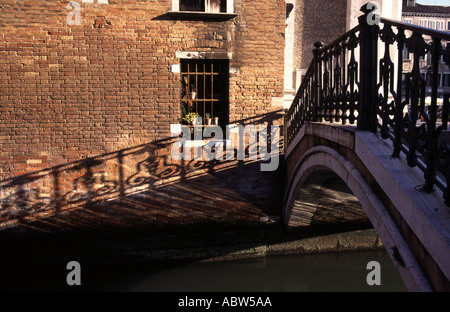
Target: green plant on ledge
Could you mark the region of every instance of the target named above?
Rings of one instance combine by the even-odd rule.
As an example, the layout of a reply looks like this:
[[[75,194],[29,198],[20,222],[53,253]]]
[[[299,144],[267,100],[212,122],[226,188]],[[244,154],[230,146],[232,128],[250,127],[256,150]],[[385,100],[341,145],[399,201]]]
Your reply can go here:
[[[189,124],[192,124],[194,122],[195,118],[200,117],[200,115],[194,112],[189,112],[191,113],[186,114],[183,119],[183,120]]]
[[[205,116],[205,125],[211,125],[212,121],[211,117],[209,113],[206,113]]]

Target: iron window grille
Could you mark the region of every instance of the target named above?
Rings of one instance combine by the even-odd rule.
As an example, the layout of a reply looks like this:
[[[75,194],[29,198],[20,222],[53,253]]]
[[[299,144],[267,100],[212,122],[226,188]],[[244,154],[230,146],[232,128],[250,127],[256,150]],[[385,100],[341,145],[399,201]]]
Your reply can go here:
[[[181,103],[183,117],[187,114],[193,112],[198,114],[202,119],[202,124],[207,125],[207,118],[211,118],[211,124],[216,124],[223,127],[228,124],[229,114],[228,90],[229,78],[229,60],[181,59],[181,82],[182,86]]]

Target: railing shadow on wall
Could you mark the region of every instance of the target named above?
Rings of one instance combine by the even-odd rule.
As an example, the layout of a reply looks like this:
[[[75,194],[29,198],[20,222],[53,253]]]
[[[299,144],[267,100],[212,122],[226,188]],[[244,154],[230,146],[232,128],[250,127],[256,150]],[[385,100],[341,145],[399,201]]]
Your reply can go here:
[[[360,8],[364,15],[360,16],[358,25],[326,46],[319,42],[315,44],[313,59],[290,107],[285,116],[285,148],[290,144],[306,122],[339,122],[343,124],[357,124],[357,129],[374,132],[379,132],[382,138],[392,140],[393,146],[392,158],[401,157],[402,151],[406,156],[409,166],[420,168],[424,174],[424,184],[420,189],[426,192],[432,192],[437,187],[442,190],[446,205],[450,206],[450,135],[448,129],[448,115],[450,93],[438,94],[439,73],[441,66],[450,66],[450,33],[426,28],[382,18],[379,24],[374,23],[369,15],[370,11],[367,4]],[[405,72],[403,65],[405,51],[411,54],[413,65],[411,70]],[[427,69],[427,73],[421,72],[420,64],[426,54],[430,55],[432,65]],[[427,93],[426,74],[430,78],[431,92]],[[438,106],[438,99],[443,101]]]
[[[0,229],[37,220],[57,214],[93,204],[104,203],[121,200],[146,191],[160,188],[175,183],[195,179],[206,174],[217,174],[243,165],[244,161],[228,160],[223,156],[223,160],[211,160],[195,159],[174,161],[170,156],[172,145],[178,141],[177,137],[172,137],[133,147],[29,173],[0,181]],[[274,120],[282,118],[282,111],[280,110],[233,122],[240,125],[257,124],[273,125]],[[247,158],[251,147],[247,145],[244,152]],[[190,194],[194,196],[201,196],[201,194]],[[234,148],[235,156],[238,150]]]

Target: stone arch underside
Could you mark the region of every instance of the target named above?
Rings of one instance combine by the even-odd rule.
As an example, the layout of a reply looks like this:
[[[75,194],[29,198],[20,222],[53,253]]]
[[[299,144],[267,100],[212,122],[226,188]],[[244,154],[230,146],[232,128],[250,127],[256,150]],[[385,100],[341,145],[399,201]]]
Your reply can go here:
[[[285,225],[293,224],[299,220],[298,215],[296,220],[296,210],[295,202],[298,192],[298,188],[302,186],[312,172],[319,170],[328,170],[333,172],[341,178],[358,200],[361,206],[364,210],[373,226],[398,269],[409,290],[416,291],[429,291],[431,288],[413,254],[384,205],[352,163],[347,160],[331,147],[323,146],[315,146],[306,151],[298,161],[288,185],[283,214]],[[308,215],[303,215],[303,222],[308,222]],[[309,215],[314,212],[314,207],[310,207]],[[398,261],[398,254],[400,255],[401,261]],[[289,219],[294,216],[292,221]]]
[[[336,173],[324,166],[310,167],[305,173],[295,190],[293,195],[291,212],[289,219],[288,226],[297,227],[317,225],[321,224],[326,225],[360,224],[366,228],[365,224],[369,224],[367,215],[361,206],[357,198],[346,184]]]

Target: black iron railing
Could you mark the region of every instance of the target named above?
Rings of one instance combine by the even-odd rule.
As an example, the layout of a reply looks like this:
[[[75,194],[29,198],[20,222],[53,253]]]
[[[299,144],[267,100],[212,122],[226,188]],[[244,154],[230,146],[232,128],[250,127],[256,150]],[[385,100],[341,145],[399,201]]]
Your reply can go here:
[[[305,75],[293,101],[286,115],[285,124],[287,145],[289,145],[306,121],[321,121],[349,123],[353,124],[357,119],[360,99],[359,98],[359,65],[356,54],[359,52],[359,37],[360,27],[359,25],[333,42],[325,46],[320,42],[315,43],[314,57]]]
[[[393,157],[400,157],[402,151],[406,156],[409,167],[419,167],[424,173],[424,184],[421,189],[426,192],[432,192],[437,185],[443,192],[446,204],[450,206],[450,134],[448,130],[448,121],[449,93],[439,93],[439,77],[442,67],[450,66],[450,33],[433,30],[383,18],[378,25],[369,22],[369,12],[364,5],[361,10],[366,14],[359,17],[359,25],[324,47],[320,42],[315,44],[314,57],[299,88],[291,106],[285,116],[285,147],[289,146],[304,124],[309,121],[318,122],[322,121],[357,124],[358,129],[380,133],[383,139],[391,139],[393,143]],[[404,55],[410,55],[407,61],[413,65],[409,68],[404,68]]]

